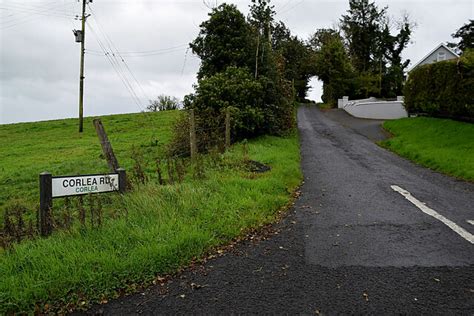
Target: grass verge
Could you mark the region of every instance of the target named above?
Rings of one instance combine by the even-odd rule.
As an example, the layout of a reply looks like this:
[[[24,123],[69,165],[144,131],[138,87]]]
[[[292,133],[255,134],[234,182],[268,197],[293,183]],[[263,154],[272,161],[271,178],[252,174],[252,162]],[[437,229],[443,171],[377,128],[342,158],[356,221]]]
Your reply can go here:
[[[224,163],[207,171],[204,180],[188,179],[180,184],[170,185],[160,185],[151,182],[122,197],[116,197],[116,205],[125,209],[127,214],[117,219],[106,221],[100,229],[79,229],[69,232],[56,232],[50,238],[25,241],[0,255],[0,314],[10,312],[31,312],[35,310],[48,311],[79,306],[116,295],[118,290],[134,284],[152,281],[158,274],[170,273],[219,244],[226,243],[246,230],[275,220],[277,211],[289,203],[291,193],[301,181],[298,141],[296,134],[285,138],[264,137],[248,142],[248,157],[271,166],[271,171],[263,174],[254,174],[232,166],[242,159],[243,151],[238,145],[221,157]]]
[[[474,181],[474,124],[455,121],[447,119],[442,119],[423,117],[416,118],[408,118],[390,121],[386,121],[383,126],[388,131],[393,134],[393,138],[381,142],[382,146],[394,152],[419,164],[434,170],[445,173],[458,178],[470,181]]]

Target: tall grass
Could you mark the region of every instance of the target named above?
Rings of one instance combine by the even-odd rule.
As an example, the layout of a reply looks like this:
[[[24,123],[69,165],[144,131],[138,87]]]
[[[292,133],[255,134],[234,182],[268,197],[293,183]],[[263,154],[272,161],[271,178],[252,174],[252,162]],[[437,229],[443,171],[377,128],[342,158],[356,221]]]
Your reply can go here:
[[[461,122],[445,119],[422,117],[417,118],[408,118],[384,122],[384,128],[394,135],[394,137],[382,142],[381,145],[395,152],[400,155],[429,168],[463,179],[470,181],[474,181],[474,124]]]
[[[84,121],[84,134],[77,133],[77,119],[69,119],[39,122],[0,125],[0,163],[0,209],[12,200],[19,200],[31,209],[35,209],[39,199],[38,174],[46,170],[56,175],[67,175],[101,173],[108,171],[106,162],[102,155],[101,147],[92,123],[92,118],[88,117]],[[161,153],[171,137],[171,126],[175,118],[179,115],[179,111],[166,111],[154,113],[143,113],[103,116],[102,121],[121,166],[129,170],[133,163],[131,158],[133,148],[140,148],[149,159]]]
[[[107,220],[100,229],[77,229],[70,232],[56,232],[50,238],[23,242],[0,255],[0,313],[15,312],[32,312],[37,308],[44,311],[67,306],[81,306],[83,302],[96,301],[116,294],[117,290],[136,283],[145,284],[155,278],[157,274],[169,273],[190,262],[193,257],[199,256],[214,246],[226,242],[240,234],[245,230],[274,220],[277,212],[289,202],[291,193],[301,181],[297,135],[284,138],[264,137],[248,142],[248,158],[264,162],[273,168],[265,174],[252,174],[238,167],[238,162],[243,159],[242,147],[236,145],[221,158],[227,162],[221,167],[207,170],[204,179],[187,178],[184,182],[171,185],[160,185],[153,181],[123,196],[115,196],[113,206],[124,210],[123,215],[114,220]]]

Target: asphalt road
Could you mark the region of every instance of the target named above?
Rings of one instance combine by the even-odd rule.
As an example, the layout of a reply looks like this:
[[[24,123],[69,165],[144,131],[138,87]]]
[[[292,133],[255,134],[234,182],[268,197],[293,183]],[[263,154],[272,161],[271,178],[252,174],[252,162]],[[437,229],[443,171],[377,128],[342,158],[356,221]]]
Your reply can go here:
[[[314,107],[300,107],[298,114],[298,125],[301,137],[302,166],[305,178],[300,197],[289,215],[262,238],[247,241],[235,246],[233,250],[201,266],[190,269],[171,279],[134,295],[115,300],[105,305],[93,307],[88,313],[123,314],[219,314],[242,313],[291,314],[375,314],[474,315],[474,244],[468,240],[474,233],[474,226],[466,221],[474,219],[474,185],[447,177],[415,165],[379,147],[366,137],[342,125]],[[406,190],[421,203],[417,206],[393,189],[394,185]]]
[[[365,136],[373,141],[380,141],[388,138],[391,135],[381,127],[383,120],[355,118],[342,109],[332,109],[330,110],[324,110],[324,115],[332,120],[337,122],[344,126],[349,128],[362,135]]]

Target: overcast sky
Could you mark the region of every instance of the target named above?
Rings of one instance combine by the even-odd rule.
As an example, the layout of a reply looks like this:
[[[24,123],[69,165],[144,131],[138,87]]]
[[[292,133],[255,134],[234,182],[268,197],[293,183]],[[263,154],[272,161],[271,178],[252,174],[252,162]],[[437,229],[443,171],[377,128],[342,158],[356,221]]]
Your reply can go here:
[[[84,112],[86,116],[143,111],[149,100],[161,94],[171,95],[180,98],[193,91],[192,87],[199,65],[199,59],[187,50],[187,44],[197,36],[200,23],[206,19],[210,9],[200,0],[95,0],[90,4],[88,24],[86,31],[85,88]],[[0,124],[63,118],[77,116],[80,44],[75,43],[72,29],[80,29],[80,22],[73,18],[81,12],[80,3],[76,0],[0,0]],[[450,35],[474,16],[474,0],[402,0],[376,1],[379,7],[389,6],[388,13],[395,21],[406,11],[417,25],[410,43],[403,56],[415,63],[441,42],[452,40]],[[348,8],[348,0],[274,0],[277,20],[282,20],[299,38],[306,39],[317,29],[335,26]],[[309,96],[313,100],[320,100],[321,88],[316,80],[312,80],[313,88]],[[246,16],[250,0],[226,1],[235,4]],[[104,56],[103,50],[122,52],[116,58]],[[208,4],[223,1],[207,0]]]

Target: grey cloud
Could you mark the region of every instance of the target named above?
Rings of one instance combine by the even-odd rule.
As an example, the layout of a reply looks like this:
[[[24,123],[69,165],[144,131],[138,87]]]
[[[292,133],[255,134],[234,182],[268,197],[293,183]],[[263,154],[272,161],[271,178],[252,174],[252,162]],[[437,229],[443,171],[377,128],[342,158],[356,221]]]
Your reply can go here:
[[[4,29],[0,22],[0,124],[4,123],[72,117],[77,115],[79,64],[79,44],[75,43],[71,29],[80,27],[78,20],[39,16],[27,23]],[[92,29],[87,29],[86,48],[92,51],[86,55],[85,115],[102,115],[112,113],[136,112],[140,110],[112,67],[104,56],[97,56],[101,49],[97,43],[94,33],[101,34],[101,29],[112,40],[116,48],[123,52],[141,52],[169,48],[189,43],[199,32],[199,24],[207,19],[209,10],[200,0],[142,0],[126,1],[94,0],[91,6],[95,15],[88,19]],[[451,40],[450,34],[474,15],[472,0],[432,0],[396,1],[376,1],[379,6],[389,5],[389,14],[397,18],[405,10],[418,25],[413,36],[413,44],[406,49],[405,56],[415,62],[441,42]],[[150,99],[162,93],[182,98],[191,91],[200,62],[190,51],[185,59],[186,46],[181,46],[175,50],[171,49],[149,57],[144,54],[124,54],[125,61],[141,84],[138,86],[129,74],[128,78],[140,99],[142,109]],[[285,22],[297,36],[306,40],[317,28],[334,26],[348,7],[348,0],[275,0],[276,18]],[[58,0],[48,7],[70,15],[79,13],[79,3],[75,0]],[[0,6],[17,7],[45,6],[51,0],[0,0]],[[319,99],[322,87],[316,80],[312,80],[313,89],[310,93],[310,98]],[[228,1],[234,3],[247,15],[250,0]],[[0,17],[5,18],[5,12],[0,12]],[[127,71],[119,58],[118,63]],[[97,16],[100,26],[95,21]]]

